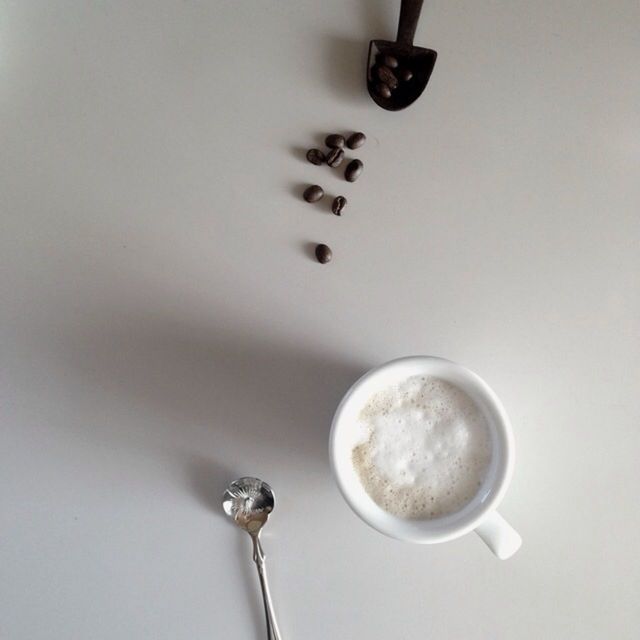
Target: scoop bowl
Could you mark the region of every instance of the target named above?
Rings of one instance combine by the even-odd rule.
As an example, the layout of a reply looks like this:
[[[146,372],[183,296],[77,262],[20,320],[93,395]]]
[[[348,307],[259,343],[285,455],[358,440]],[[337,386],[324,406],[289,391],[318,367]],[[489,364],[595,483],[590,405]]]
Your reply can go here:
[[[397,42],[381,40],[371,40],[369,46],[367,76],[367,88],[371,97],[376,104],[384,109],[391,111],[397,111],[406,108],[418,99],[425,89],[434,68],[437,56],[437,52],[431,49],[416,46],[404,47]],[[412,78],[405,82],[399,82],[398,86],[388,98],[379,94],[376,89],[378,81],[374,74],[377,67],[377,60],[386,55],[391,55],[399,61],[399,68],[411,70]]]
[[[417,100],[423,92],[431,76],[437,57],[436,50],[414,46],[413,42],[422,7],[423,0],[402,0],[396,42],[378,39],[370,41],[367,65],[367,86],[369,94],[377,105],[386,110],[395,111],[404,109]],[[391,65],[386,61],[391,57]]]

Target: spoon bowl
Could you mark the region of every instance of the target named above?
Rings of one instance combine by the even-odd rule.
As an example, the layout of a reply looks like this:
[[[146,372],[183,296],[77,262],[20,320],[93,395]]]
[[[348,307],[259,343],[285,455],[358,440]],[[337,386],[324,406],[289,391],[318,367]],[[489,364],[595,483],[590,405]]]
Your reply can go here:
[[[275,505],[275,499],[271,487],[265,482],[253,477],[243,477],[231,483],[223,495],[223,508],[226,514],[241,528],[250,533],[257,533],[266,522]]]

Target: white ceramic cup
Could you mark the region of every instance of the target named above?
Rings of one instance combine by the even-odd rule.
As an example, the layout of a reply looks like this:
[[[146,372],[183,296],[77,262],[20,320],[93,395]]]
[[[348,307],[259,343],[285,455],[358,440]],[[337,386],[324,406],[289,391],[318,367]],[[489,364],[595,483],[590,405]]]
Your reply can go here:
[[[517,551],[522,541],[519,535],[496,511],[507,489],[514,468],[514,441],[509,419],[499,399],[489,386],[477,375],[459,364],[441,358],[426,356],[416,356],[394,360],[371,370],[354,383],[340,403],[335,413],[331,429],[329,450],[332,469],[340,491],[352,510],[369,525],[388,536],[412,542],[428,544],[444,542],[457,538],[473,530],[480,536],[497,557],[505,560]],[[352,450],[360,434],[357,424],[360,411],[373,394],[414,375],[428,375],[442,379],[463,390],[471,397],[486,416],[491,431],[492,451],[491,462],[483,484],[473,500],[458,511],[439,518],[429,519],[404,519],[386,512],[371,499],[363,487],[352,464]]]

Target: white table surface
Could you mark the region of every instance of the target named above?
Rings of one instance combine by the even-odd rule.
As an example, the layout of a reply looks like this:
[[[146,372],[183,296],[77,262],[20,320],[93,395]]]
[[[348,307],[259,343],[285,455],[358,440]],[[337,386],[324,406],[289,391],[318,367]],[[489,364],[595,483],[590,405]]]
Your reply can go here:
[[[415,40],[440,52],[432,80],[420,101],[404,113],[384,113],[366,96],[362,72],[368,39],[394,36],[398,2],[281,0],[21,1],[0,2],[0,130],[1,443],[0,636],[3,640],[264,639],[263,619],[248,539],[222,518],[218,499],[227,480],[253,473],[272,483],[279,503],[264,538],[283,639],[636,639],[640,628],[639,500],[640,266],[640,4],[636,2],[427,2]],[[462,362],[482,375],[498,392],[512,417],[518,450],[516,474],[501,511],[523,535],[524,548],[510,561],[495,560],[475,535],[439,546],[415,546],[385,538],[360,522],[342,501],[329,474],[326,444],[332,410],[352,380],[368,367],[407,354],[437,354]],[[366,170],[355,185],[304,161],[302,153],[328,131],[365,130],[370,140],[359,153]],[[350,200],[341,220],[299,199],[300,186],[313,181]],[[323,267],[309,258],[309,243],[330,243],[335,260]]]

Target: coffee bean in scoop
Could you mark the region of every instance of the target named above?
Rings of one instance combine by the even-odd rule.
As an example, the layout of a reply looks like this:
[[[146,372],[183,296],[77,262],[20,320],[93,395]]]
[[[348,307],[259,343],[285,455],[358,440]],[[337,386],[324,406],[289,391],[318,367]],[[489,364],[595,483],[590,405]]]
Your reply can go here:
[[[398,85],[398,80],[391,69],[386,66],[382,66],[377,68],[376,73],[377,77],[381,82],[385,84],[392,90],[396,89]]]
[[[324,195],[324,191],[322,187],[318,185],[311,185],[304,190],[303,196],[304,200],[310,203],[314,203],[319,201]]]
[[[315,254],[317,259],[321,264],[325,264],[331,261],[332,257],[332,250],[327,245],[323,244],[318,244],[315,249]]]
[[[413,77],[413,73],[410,69],[404,68],[406,69],[401,69],[398,73],[398,75],[401,81],[406,82],[410,81]]]
[[[330,148],[343,148],[345,144],[345,139],[343,135],[337,134],[331,134],[326,137],[325,142],[326,146]]]
[[[379,53],[376,57],[376,62],[380,65],[387,67],[390,69],[398,69],[398,58],[397,58],[389,53]]]
[[[322,165],[325,161],[325,155],[320,149],[312,148],[314,149],[309,149],[306,155],[307,160],[311,163],[315,165]]]
[[[347,139],[346,143],[348,148],[353,150],[359,148],[365,144],[366,140],[366,135],[361,132],[355,132]]]
[[[349,182],[355,182],[363,171],[363,163],[358,159],[353,159],[347,166],[345,170],[345,179]]]
[[[343,196],[338,196],[333,200],[332,207],[332,212],[334,215],[341,216],[342,212],[347,204],[347,199]]]
[[[344,158],[344,151],[338,147],[333,147],[328,153],[326,157],[326,161],[329,166],[333,168],[338,167],[342,162]]]
[[[389,99],[392,93],[390,87],[384,83],[377,83],[375,87],[376,94],[381,97],[385,99]]]

